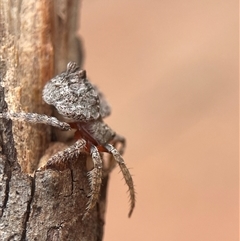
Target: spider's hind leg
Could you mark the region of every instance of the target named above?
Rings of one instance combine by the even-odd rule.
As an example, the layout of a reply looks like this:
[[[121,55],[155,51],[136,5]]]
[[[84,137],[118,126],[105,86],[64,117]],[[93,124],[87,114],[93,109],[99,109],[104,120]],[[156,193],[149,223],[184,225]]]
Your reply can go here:
[[[128,185],[130,197],[130,210],[128,216],[130,217],[132,213],[135,206],[135,193],[133,181],[132,177],[121,155],[120,154],[113,145],[109,144],[104,145],[104,147],[109,151],[107,152],[111,153],[118,164],[123,174],[123,176],[127,185]]]
[[[112,141],[112,145],[116,148],[119,149],[116,147],[120,142],[121,147],[120,145],[119,152],[122,156],[125,150],[126,144],[126,139],[124,137],[117,134],[116,133]]]
[[[126,144],[126,139],[123,137],[117,134],[116,133],[114,137],[111,141],[112,146],[117,149],[120,155],[123,155],[125,150]],[[110,155],[107,160],[108,160],[108,165],[106,169],[105,167],[104,174],[105,175],[107,175],[115,168],[116,164],[115,157],[114,159],[113,155]]]

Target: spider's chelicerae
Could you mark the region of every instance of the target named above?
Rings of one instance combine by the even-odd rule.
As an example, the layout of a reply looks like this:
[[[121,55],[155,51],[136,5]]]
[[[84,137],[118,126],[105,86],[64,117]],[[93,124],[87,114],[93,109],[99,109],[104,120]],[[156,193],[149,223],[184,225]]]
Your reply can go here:
[[[43,98],[46,103],[54,106],[57,110],[68,122],[62,122],[54,117],[32,113],[26,113],[22,112],[18,113],[9,112],[0,114],[0,117],[5,118],[30,122],[35,124],[40,123],[53,126],[65,130],[76,129],[75,134],[76,142],[71,146],[64,150],[59,152],[50,158],[45,166],[41,168],[43,170],[55,167],[78,156],[82,152],[86,152],[91,155],[93,162],[93,168],[88,174],[91,192],[89,200],[83,218],[85,218],[98,201],[102,181],[103,171],[103,166],[100,152],[106,152],[111,154],[119,165],[129,189],[130,197],[130,205],[129,218],[135,206],[135,194],[133,182],[131,175],[121,155],[123,153],[125,145],[125,139],[116,134],[108,125],[103,122],[103,118],[110,115],[110,108],[103,96],[89,81],[86,77],[86,71],[80,70],[75,62],[68,63],[66,71],[51,79],[45,86],[43,90]],[[119,151],[115,148],[116,144],[121,144],[121,148]]]

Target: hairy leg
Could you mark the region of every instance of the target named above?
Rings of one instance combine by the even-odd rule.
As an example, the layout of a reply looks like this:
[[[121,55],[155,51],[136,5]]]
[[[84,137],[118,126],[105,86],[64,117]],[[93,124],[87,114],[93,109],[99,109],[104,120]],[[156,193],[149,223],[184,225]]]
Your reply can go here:
[[[119,152],[122,156],[125,150],[126,144],[126,139],[123,137],[117,134],[113,137],[115,138],[112,140],[112,145],[116,148],[118,147],[116,146],[120,143],[121,145],[118,151],[119,151]]]
[[[71,128],[69,124],[64,122],[59,121],[57,118],[48,116],[43,114],[32,113],[18,112],[20,113],[10,112],[3,112],[5,113],[0,113],[0,118],[10,119],[14,121],[23,121],[35,124],[44,124],[59,128],[63,130],[70,130]]]
[[[112,145],[108,144],[107,143],[104,147],[111,153],[118,164],[123,174],[123,176],[127,185],[128,185],[130,197],[130,210],[128,216],[130,217],[132,213],[135,206],[135,193],[134,186],[133,182],[132,177],[123,159],[120,154]]]
[[[121,156],[122,154],[123,156],[123,154],[125,150],[126,142],[125,138],[117,134],[116,134],[111,142],[112,145],[117,149]],[[113,155],[110,155],[106,160],[108,161],[108,165],[107,168],[104,169],[104,175],[107,175],[115,168],[116,164],[115,157],[114,159]],[[119,145],[120,142],[120,147]]]
[[[86,143],[87,142],[83,139],[81,139],[75,142],[75,143],[64,150],[58,152],[50,158],[45,166],[39,168],[39,170],[54,169],[61,171],[59,170],[64,170],[67,166],[69,161],[70,161],[79,156],[81,152],[82,151],[84,150]]]
[[[88,172],[88,176],[90,185],[91,192],[89,195],[89,200],[87,204],[86,211],[83,217],[83,219],[85,219],[89,212],[96,204],[99,198],[100,190],[102,182],[102,177],[103,173],[102,166],[102,160],[97,148],[95,146],[91,146],[90,153],[91,154],[94,166],[92,170]]]

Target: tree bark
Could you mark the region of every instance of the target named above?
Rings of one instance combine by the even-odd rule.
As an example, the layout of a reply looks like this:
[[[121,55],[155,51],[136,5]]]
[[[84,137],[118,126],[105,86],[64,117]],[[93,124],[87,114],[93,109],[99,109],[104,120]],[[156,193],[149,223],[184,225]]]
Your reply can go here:
[[[89,188],[86,165],[87,155],[83,154],[77,160],[73,160],[67,169],[60,172],[52,170],[36,171],[41,156],[45,153],[40,165],[45,162],[54,153],[67,146],[59,142],[50,145],[52,133],[50,127],[42,125],[33,125],[15,121],[13,125],[11,120],[0,119],[0,240],[39,240],[67,240],[71,241],[84,240],[102,240],[105,208],[107,183],[108,177],[104,178],[101,193],[101,198],[92,213],[83,221],[82,219],[88,199]],[[51,115],[52,109],[42,102],[42,88],[48,80],[65,69],[68,61],[74,61],[81,65],[82,53],[79,42],[76,37],[79,0],[21,0],[16,1],[0,0],[0,100],[0,112],[4,112],[9,110],[17,112],[21,111],[41,113]],[[72,136],[61,134],[61,140],[68,139]]]

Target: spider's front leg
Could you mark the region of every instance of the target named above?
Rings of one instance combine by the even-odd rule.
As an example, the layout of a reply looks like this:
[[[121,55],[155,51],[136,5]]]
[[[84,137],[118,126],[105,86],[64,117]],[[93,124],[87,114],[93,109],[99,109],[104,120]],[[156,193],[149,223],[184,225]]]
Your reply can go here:
[[[69,124],[68,123],[59,121],[57,118],[48,116],[43,114],[32,113],[18,112],[19,113],[13,112],[3,112],[5,113],[0,113],[0,118],[10,119],[13,120],[18,121],[22,121],[35,124],[44,124],[59,128],[63,130],[70,130],[71,128]]]
[[[121,155],[120,154],[113,145],[109,144],[104,145],[104,147],[109,151],[107,152],[111,153],[118,164],[120,168],[126,183],[128,185],[130,197],[130,210],[128,216],[130,217],[132,213],[135,206],[135,199],[136,201],[135,194],[134,186],[133,182],[132,177]]]
[[[98,150],[96,146],[92,145],[90,151],[91,156],[93,161],[93,164],[94,166],[92,170],[88,172],[88,175],[90,186],[91,191],[89,195],[89,200],[87,205],[85,214],[84,214],[83,218],[84,220],[89,213],[89,212],[96,204],[99,199],[100,189],[101,188],[103,172],[102,167],[103,166],[101,157]]]
[[[48,160],[47,164],[42,167],[39,168],[39,170],[53,169],[58,170],[64,170],[68,166],[68,162],[79,156],[81,152],[82,151],[84,150],[86,143],[87,142],[83,139],[79,139],[72,145],[62,151],[59,151]]]

